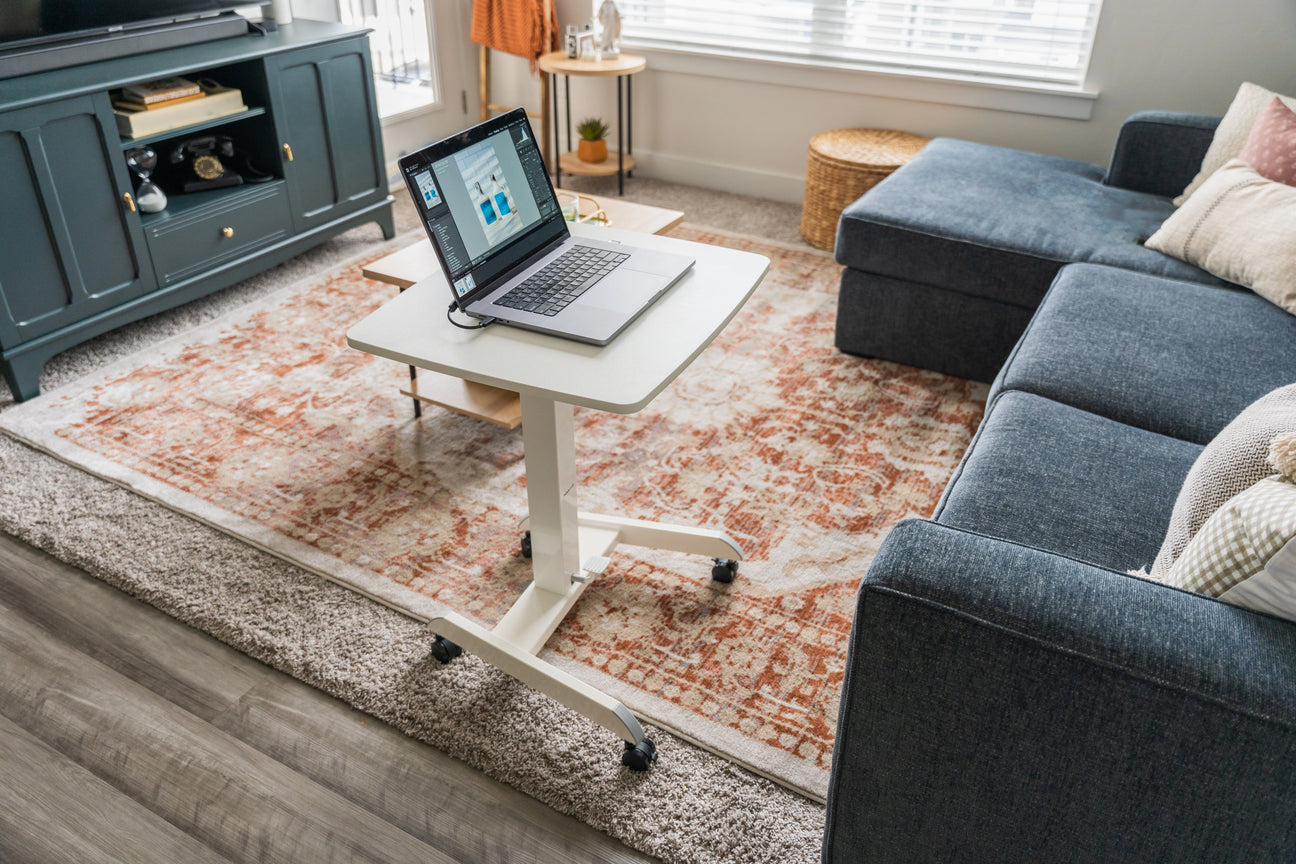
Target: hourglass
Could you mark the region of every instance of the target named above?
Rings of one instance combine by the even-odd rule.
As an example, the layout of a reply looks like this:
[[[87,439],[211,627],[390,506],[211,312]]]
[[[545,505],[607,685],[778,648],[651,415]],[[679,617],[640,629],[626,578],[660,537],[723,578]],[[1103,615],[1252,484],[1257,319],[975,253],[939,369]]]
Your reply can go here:
[[[129,149],[126,153],[127,166],[141,179],[136,191],[136,201],[140,211],[152,213],[163,210],[167,204],[167,197],[160,187],[151,181],[150,177],[157,164],[157,154],[151,147],[146,146]]]

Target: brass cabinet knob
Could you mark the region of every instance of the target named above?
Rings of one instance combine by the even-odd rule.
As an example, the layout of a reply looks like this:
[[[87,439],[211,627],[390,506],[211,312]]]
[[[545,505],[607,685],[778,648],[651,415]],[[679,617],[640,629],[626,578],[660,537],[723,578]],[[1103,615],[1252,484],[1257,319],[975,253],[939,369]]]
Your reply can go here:
[[[128,192],[123,194],[122,197],[123,202],[128,206],[131,212],[136,212],[137,208],[132,195]]]
[[[232,227],[223,227],[221,230],[222,235],[227,238],[233,237],[234,231]]]
[[[293,159],[293,155],[291,146],[287,143],[282,144],[282,149],[287,161],[292,163]]]

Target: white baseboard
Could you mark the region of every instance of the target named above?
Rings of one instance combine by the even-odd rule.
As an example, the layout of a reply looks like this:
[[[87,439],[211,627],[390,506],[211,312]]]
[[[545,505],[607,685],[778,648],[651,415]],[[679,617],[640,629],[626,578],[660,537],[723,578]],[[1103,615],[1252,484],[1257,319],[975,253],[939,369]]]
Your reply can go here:
[[[735,166],[647,151],[637,150],[635,154],[637,169],[641,175],[655,179],[797,204],[802,202],[804,191],[804,177]],[[405,185],[399,173],[398,164],[394,161],[386,164],[390,188],[393,194],[405,191]]]
[[[804,176],[788,174],[719,163],[636,149],[637,172],[655,179],[797,204],[802,202],[804,194]]]
[[[399,191],[406,191],[406,186],[401,174],[398,161],[393,160],[386,163],[386,174],[389,190],[393,194]]]

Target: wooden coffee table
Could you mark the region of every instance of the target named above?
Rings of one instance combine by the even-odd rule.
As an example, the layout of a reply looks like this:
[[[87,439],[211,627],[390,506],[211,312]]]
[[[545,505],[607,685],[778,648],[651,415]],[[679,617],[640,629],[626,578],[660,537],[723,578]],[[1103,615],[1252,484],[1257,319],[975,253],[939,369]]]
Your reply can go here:
[[[414,400],[415,416],[419,416],[421,403],[427,403],[511,429],[519,425],[522,418],[520,399],[516,392],[480,383],[466,381],[450,375],[424,370],[420,377],[411,365],[409,388],[399,391]],[[440,266],[429,240],[425,237],[412,245],[371,263],[361,271],[365,277],[397,286],[402,291],[438,272]],[[606,214],[608,227],[650,234],[661,234],[683,222],[684,212],[595,196],[580,195]],[[559,196],[578,194],[559,189]],[[585,215],[591,206],[587,204],[580,211]]]

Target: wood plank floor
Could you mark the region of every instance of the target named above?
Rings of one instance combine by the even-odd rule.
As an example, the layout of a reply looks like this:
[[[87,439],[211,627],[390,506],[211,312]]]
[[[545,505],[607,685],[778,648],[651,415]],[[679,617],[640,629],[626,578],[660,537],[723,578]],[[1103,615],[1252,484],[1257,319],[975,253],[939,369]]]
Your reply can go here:
[[[653,860],[286,675],[282,674],[1,532],[0,537],[0,862],[116,861],[147,862],[270,861],[281,862],[648,862]]]

